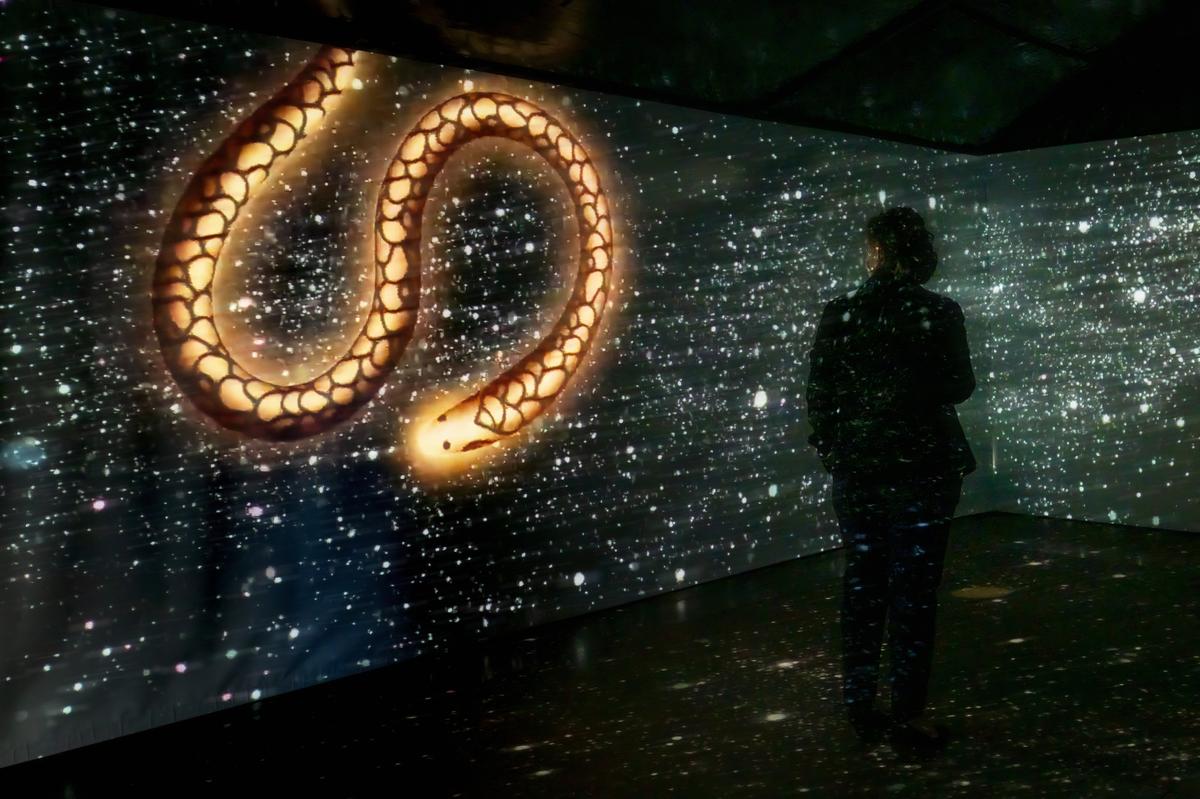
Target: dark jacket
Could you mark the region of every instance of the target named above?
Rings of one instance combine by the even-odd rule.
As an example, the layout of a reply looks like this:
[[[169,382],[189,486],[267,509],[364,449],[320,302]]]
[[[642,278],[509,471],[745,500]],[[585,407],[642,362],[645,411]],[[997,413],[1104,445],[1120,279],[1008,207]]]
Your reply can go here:
[[[858,287],[826,304],[810,353],[810,372],[806,395],[811,434],[807,440],[816,447],[824,465],[834,475],[866,480],[969,473],[978,468],[953,406],[968,399],[975,387],[962,310],[955,301],[914,284],[873,274]]]

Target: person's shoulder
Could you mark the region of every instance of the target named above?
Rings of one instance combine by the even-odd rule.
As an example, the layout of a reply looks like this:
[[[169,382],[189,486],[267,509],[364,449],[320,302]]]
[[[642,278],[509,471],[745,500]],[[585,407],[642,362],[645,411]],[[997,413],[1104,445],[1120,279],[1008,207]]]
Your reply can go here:
[[[868,301],[871,294],[869,283],[861,283],[834,297],[827,302],[826,308],[847,309]]]
[[[846,295],[842,294],[834,297],[825,303],[820,318],[818,326],[824,335],[832,335],[850,315],[849,306]]]
[[[920,285],[914,285],[909,288],[910,294],[910,302],[914,305],[920,307],[931,315],[948,316],[962,316],[962,309],[958,302],[946,295],[940,294]]]
[[[850,301],[856,291],[852,291],[835,296],[827,301],[824,307],[824,311],[828,314],[844,310],[849,307]]]

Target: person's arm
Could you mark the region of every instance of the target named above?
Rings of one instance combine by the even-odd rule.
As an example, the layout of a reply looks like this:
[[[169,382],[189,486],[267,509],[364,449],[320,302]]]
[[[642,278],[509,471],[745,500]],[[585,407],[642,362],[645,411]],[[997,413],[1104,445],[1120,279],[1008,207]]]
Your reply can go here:
[[[943,314],[932,321],[926,359],[922,359],[925,365],[918,375],[917,393],[935,404],[960,404],[972,395],[976,384],[971,364],[963,312],[957,303],[949,301]]]
[[[832,446],[838,410],[837,403],[837,375],[841,364],[837,363],[835,334],[840,312],[835,301],[830,301],[824,308],[809,354],[810,369],[806,391],[806,399],[808,418],[812,431],[807,440],[816,447],[823,463],[827,465]]]

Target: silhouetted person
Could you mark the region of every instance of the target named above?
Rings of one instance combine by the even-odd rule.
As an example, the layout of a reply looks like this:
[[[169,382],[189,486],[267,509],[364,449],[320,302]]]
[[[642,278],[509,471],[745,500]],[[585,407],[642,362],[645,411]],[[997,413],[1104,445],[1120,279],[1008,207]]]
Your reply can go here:
[[[843,646],[842,697],[854,728],[865,740],[875,741],[888,731],[894,743],[934,749],[945,742],[946,729],[923,720],[934,640],[936,604],[951,520],[960,496],[963,477],[977,467],[953,406],[969,398],[975,386],[961,308],[955,301],[923,288],[938,264],[930,233],[915,210],[899,206],[871,218],[866,225],[866,266],[869,276],[859,287],[826,304],[811,351],[807,400],[812,442],[833,478],[832,495],[846,557],[841,615]],[[891,721],[873,706],[886,616],[891,666]]]

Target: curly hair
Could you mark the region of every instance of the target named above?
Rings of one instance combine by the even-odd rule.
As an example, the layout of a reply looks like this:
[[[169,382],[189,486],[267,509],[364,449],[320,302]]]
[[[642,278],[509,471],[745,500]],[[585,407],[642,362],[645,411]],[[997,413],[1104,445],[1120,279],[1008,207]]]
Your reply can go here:
[[[933,245],[934,236],[926,227],[923,219],[912,207],[893,207],[868,219],[864,229],[868,242],[879,245],[883,254],[878,268],[900,279],[923,285],[934,275],[938,262],[938,256]]]

